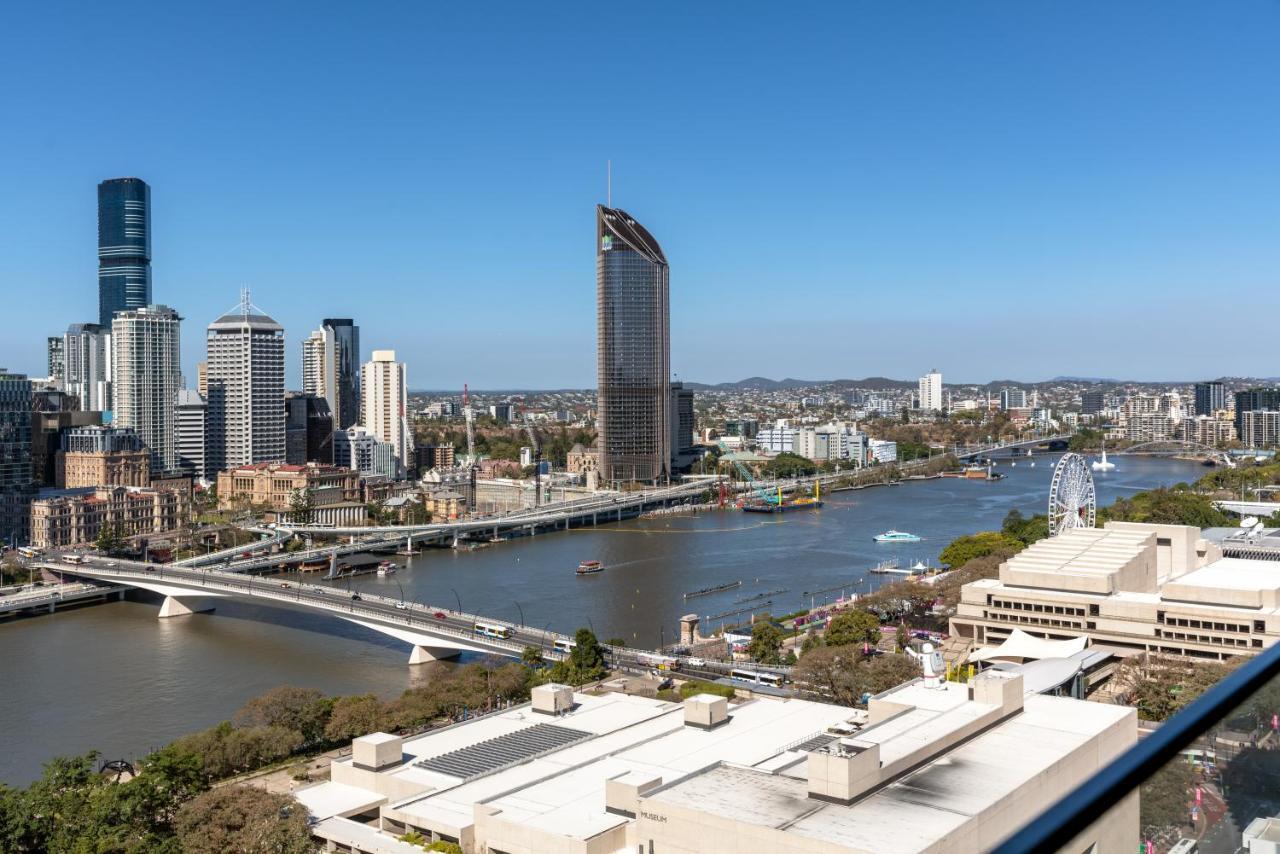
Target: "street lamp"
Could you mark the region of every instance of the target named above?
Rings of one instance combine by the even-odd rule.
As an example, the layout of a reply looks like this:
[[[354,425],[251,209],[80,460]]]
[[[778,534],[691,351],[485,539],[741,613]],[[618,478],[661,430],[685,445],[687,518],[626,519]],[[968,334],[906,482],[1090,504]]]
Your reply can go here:
[[[457,612],[460,616],[462,614],[462,610],[460,602],[460,597],[458,593],[453,587],[449,589],[454,593],[457,606]]]
[[[520,625],[523,626],[526,624],[525,619],[522,608],[517,600],[514,603],[519,611],[520,617]]]

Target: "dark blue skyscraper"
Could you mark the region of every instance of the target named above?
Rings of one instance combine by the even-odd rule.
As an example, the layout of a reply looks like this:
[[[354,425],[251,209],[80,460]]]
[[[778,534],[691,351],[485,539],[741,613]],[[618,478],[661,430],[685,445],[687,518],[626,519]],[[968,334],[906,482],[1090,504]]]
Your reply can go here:
[[[32,462],[32,386],[26,375],[10,374],[0,367],[0,541],[10,545],[22,545],[28,540],[30,505],[36,491]]]
[[[151,303],[150,234],[150,201],[149,186],[139,178],[117,178],[103,181],[98,186],[99,324],[109,330],[114,313],[145,307]]]

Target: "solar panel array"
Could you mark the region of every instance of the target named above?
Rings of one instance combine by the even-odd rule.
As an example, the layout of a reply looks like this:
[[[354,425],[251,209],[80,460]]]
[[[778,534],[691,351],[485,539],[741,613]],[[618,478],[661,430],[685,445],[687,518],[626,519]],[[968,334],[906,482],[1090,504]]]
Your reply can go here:
[[[464,779],[470,779],[556,750],[590,737],[592,733],[553,724],[538,724],[531,727],[486,740],[448,753],[418,761],[414,766]]]
[[[799,744],[790,749],[800,752],[810,752],[825,746],[830,743],[837,740],[837,737],[829,734],[818,734]]]

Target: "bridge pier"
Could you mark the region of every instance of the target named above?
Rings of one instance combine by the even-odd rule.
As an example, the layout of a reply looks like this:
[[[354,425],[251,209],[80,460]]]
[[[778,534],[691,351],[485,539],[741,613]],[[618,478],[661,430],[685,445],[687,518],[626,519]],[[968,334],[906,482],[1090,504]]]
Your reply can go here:
[[[410,665],[424,664],[443,659],[456,658],[460,655],[460,650],[414,645],[409,661]]]
[[[162,619],[172,617],[189,615],[199,612],[205,612],[214,610],[215,606],[211,603],[194,598],[188,599],[180,599],[173,596],[166,596],[162,604],[158,617]]]

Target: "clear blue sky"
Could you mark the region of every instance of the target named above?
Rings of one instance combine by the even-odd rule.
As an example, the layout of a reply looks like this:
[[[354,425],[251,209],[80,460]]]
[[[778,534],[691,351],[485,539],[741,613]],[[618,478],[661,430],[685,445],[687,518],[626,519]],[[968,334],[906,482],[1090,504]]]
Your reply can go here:
[[[1280,372],[1275,345],[1280,263],[1280,5],[1275,2],[948,2],[648,3],[627,10],[610,3],[17,3],[6,10],[0,43],[5,119],[0,125],[0,279],[6,315],[0,365],[43,375],[44,336],[96,316],[95,183],[106,177],[137,175],[152,184],[154,297],[184,314],[184,367],[201,358],[205,325],[236,302],[240,286],[287,327],[289,382],[297,384],[300,339],[325,316],[357,317],[366,349],[395,348],[408,363],[413,388],[594,386],[594,204],[604,199],[606,158],[614,161],[614,200],[654,231],[672,263],[672,366],[682,378],[915,376],[936,365],[950,382],[1079,374],[1155,379]]]

